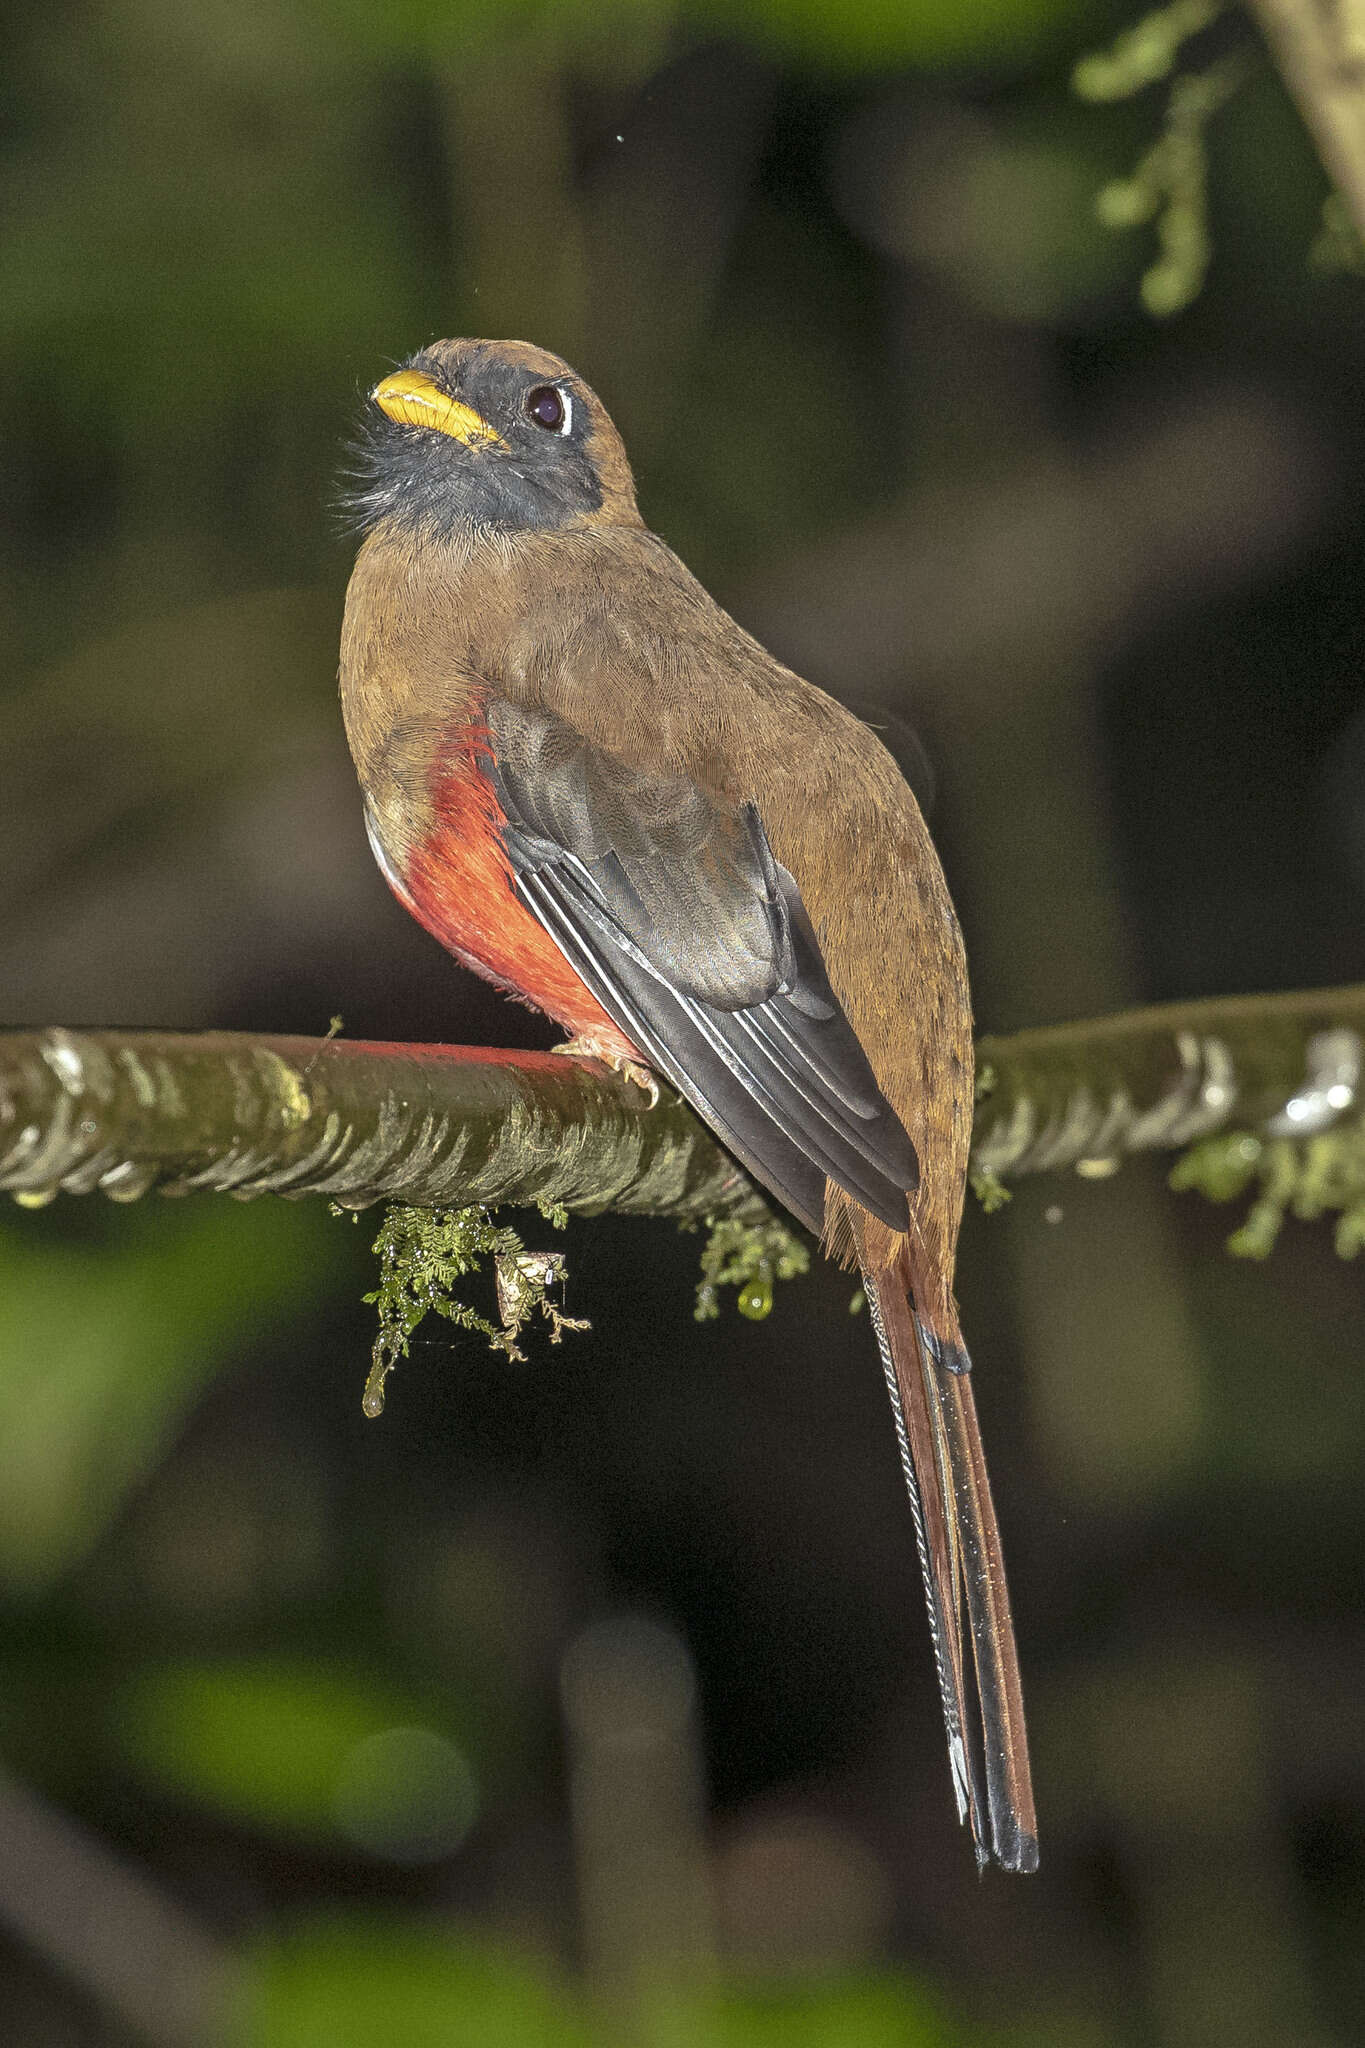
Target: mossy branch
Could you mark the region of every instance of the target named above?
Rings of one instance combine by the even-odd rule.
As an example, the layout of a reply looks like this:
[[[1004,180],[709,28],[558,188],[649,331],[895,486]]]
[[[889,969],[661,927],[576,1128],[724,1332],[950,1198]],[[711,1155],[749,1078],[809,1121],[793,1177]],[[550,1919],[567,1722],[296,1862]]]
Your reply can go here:
[[[593,1062],[545,1054],[221,1033],[197,1034],[53,1030],[0,1034],[0,1188],[33,1205],[64,1191],[131,1200],[155,1187],[172,1196],[208,1189],[237,1196],[319,1194],[351,1210],[385,1200],[425,1209],[534,1204],[590,1213],[612,1209],[691,1220],[712,1216],[760,1217],[767,1208],[747,1179],[678,1100],[667,1093],[653,1111],[642,1089]]]
[[[1365,985],[1338,989],[1179,1003],[980,1041],[973,1165],[978,1173],[1002,1180],[1061,1167],[1096,1174],[1110,1172],[1127,1153],[1184,1148],[1219,1131],[1235,1129],[1272,1137],[1313,1137],[1358,1112],[1365,1043]]]
[[[706,1217],[759,1221],[764,1200],[685,1107],[668,1093],[652,1111],[642,1090],[593,1063],[558,1056],[248,1035],[51,1031],[0,1034],[0,1187],[33,1204],[64,1190],[130,1200],[144,1192],[318,1195],[355,1210],[384,1199],[422,1208],[555,1204],[584,1214],[613,1209],[693,1221]],[[1059,1168],[1103,1173],[1129,1152],[1187,1146],[1226,1128],[1295,1139],[1318,1135],[1357,1109],[1365,1031],[1365,986],[1329,991],[1200,1001],[982,1040],[974,1168],[990,1181]]]

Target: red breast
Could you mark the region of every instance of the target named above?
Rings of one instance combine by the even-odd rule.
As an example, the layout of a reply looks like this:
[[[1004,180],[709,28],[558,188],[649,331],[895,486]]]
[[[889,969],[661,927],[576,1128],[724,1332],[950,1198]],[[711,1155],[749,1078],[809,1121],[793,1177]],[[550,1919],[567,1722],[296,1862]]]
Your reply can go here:
[[[500,832],[505,818],[480,758],[485,732],[473,723],[445,739],[431,770],[431,829],[412,848],[403,865],[398,892],[425,927],[462,962],[506,992],[544,1011],[573,1035],[587,1039],[605,1056],[640,1058],[517,896]]]

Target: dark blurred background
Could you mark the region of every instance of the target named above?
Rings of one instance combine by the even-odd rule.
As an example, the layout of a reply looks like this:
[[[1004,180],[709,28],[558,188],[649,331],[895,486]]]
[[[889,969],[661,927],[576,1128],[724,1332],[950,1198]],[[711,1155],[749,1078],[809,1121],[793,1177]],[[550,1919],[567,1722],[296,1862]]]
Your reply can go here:
[[[1162,325],[1141,310],[1151,231],[1106,232],[1092,202],[1158,134],[1161,90],[1106,108],[1071,96],[1071,64],[1126,24],[1108,0],[591,0],[541,7],[507,0],[67,0],[9,14],[0,87],[0,605],[5,641],[0,884],[5,1022],[248,1028],[544,1046],[552,1033],[460,972],[392,903],[369,859],[334,695],[337,631],[351,548],[331,501],[359,392],[439,334],[520,335],[566,354],[603,393],[633,452],[645,514],[746,626],[877,724],[935,796],[933,822],[966,929],[981,1028],[994,1031],[1184,995],[1359,979],[1365,866],[1365,723],[1360,686],[1365,282],[1309,267],[1325,185],[1293,110],[1262,60],[1209,133],[1213,269],[1194,307]],[[698,1239],[624,1219],[570,1226],[568,1307],[594,1327],[516,1368],[443,1325],[421,1331],[377,1424],[362,1418],[374,1232],[313,1204],[68,1200],[0,1222],[0,2039],[37,2048],[208,2041],[226,1997],[231,2038],[261,2048],[533,2044],[1313,2044],[1365,2040],[1365,1385],[1359,1280],[1321,1230],[1293,1224],[1263,1267],[1226,1257],[1227,1214],[1166,1192],[1158,1163],[1103,1181],[1037,1181],[965,1228],[960,1288],[1009,1558],[1034,1736],[1044,1862],[1038,1879],[978,1881],[952,1809],[909,1521],[869,1330],[829,1271],[784,1288],[767,1323],[691,1321]]]

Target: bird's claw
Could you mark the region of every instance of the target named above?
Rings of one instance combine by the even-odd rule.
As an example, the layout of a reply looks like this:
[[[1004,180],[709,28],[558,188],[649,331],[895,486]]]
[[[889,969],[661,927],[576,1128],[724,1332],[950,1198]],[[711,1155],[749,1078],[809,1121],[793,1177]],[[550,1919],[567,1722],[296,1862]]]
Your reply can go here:
[[[650,1109],[657,1107],[660,1100],[660,1089],[658,1081],[652,1070],[639,1061],[621,1054],[604,1051],[588,1037],[577,1036],[553,1048],[555,1053],[573,1057],[586,1057],[599,1060],[619,1075],[632,1082],[648,1095]]]
[[[659,1083],[652,1071],[641,1063],[627,1058],[615,1058],[608,1061],[616,1072],[633,1082],[648,1095],[650,1109],[657,1108],[660,1098]]]

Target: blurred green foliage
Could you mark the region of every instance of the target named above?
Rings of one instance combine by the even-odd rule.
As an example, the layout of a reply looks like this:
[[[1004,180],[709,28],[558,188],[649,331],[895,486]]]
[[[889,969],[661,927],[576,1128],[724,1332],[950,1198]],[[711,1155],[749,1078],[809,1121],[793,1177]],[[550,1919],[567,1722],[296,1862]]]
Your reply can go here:
[[[769,1995],[735,1996],[705,2018],[697,2018],[691,2038],[715,2048],[847,2048],[925,2048],[946,2048],[955,2039],[965,2041],[967,2037],[948,2025],[943,2016],[904,1980],[874,1977],[854,1983],[775,1988]]]
[[[165,1793],[245,1825],[326,1841],[337,1838],[339,1812],[350,1819],[366,1788],[357,1782],[357,1756],[385,1734],[412,1728],[419,1714],[433,1710],[368,1673],[336,1662],[276,1657],[149,1666],[113,1696],[110,1711],[119,1746],[138,1774]],[[456,1846],[472,1821],[477,1800],[466,1769],[459,1782],[466,1790],[458,1812],[443,1801],[443,1819],[463,1822],[445,1853]]]
[[[279,1939],[264,1952],[240,2033],[246,2048],[383,2048],[400,2041],[407,2048],[571,2048],[585,2048],[597,2036],[578,2011],[578,2001],[541,1971],[482,1942],[396,1922],[357,1920],[326,1922]]]
[[[1036,54],[1041,46],[1054,48],[1084,14],[1084,0],[931,0],[709,0],[698,0],[698,14],[708,24],[757,32],[778,46],[840,67],[949,66],[985,60],[994,66]]]
[[[272,1946],[257,1965],[257,1981],[241,2037],[248,2048],[382,2048],[398,2040],[411,2048],[572,2048],[619,2037],[613,2028],[594,2023],[580,1996],[572,1995],[553,1974],[471,1938],[440,1934],[408,1925],[342,1921],[301,1928]],[[874,1979],[853,1984],[810,1984],[736,1996],[706,1997],[680,2007],[664,2001],[633,2020],[631,2039],[642,2048],[861,2048],[966,2048],[972,2036],[949,2025],[902,1980]]]
[[[248,1208],[217,1204],[159,1205],[136,1220],[107,1218],[92,1242],[66,1242],[57,1232],[0,1220],[0,1585],[32,1595],[71,1567],[100,1539],[134,1487],[163,1455],[177,1428],[214,1373],[275,1316],[304,1317],[334,1286],[337,1266],[325,1219],[315,1211],[275,1204]]]
[[[1229,1249],[1239,1257],[1266,1258],[1275,1247],[1287,1214],[1309,1222],[1329,1213],[1337,1215],[1333,1241],[1340,1257],[1355,1257],[1365,1245],[1365,1133],[1355,1120],[1310,1139],[1262,1138],[1247,1132],[1230,1132],[1192,1147],[1172,1169],[1171,1184],[1176,1190],[1194,1187],[1219,1203],[1238,1199],[1254,1186],[1260,1190],[1246,1217],[1229,1239]]]

